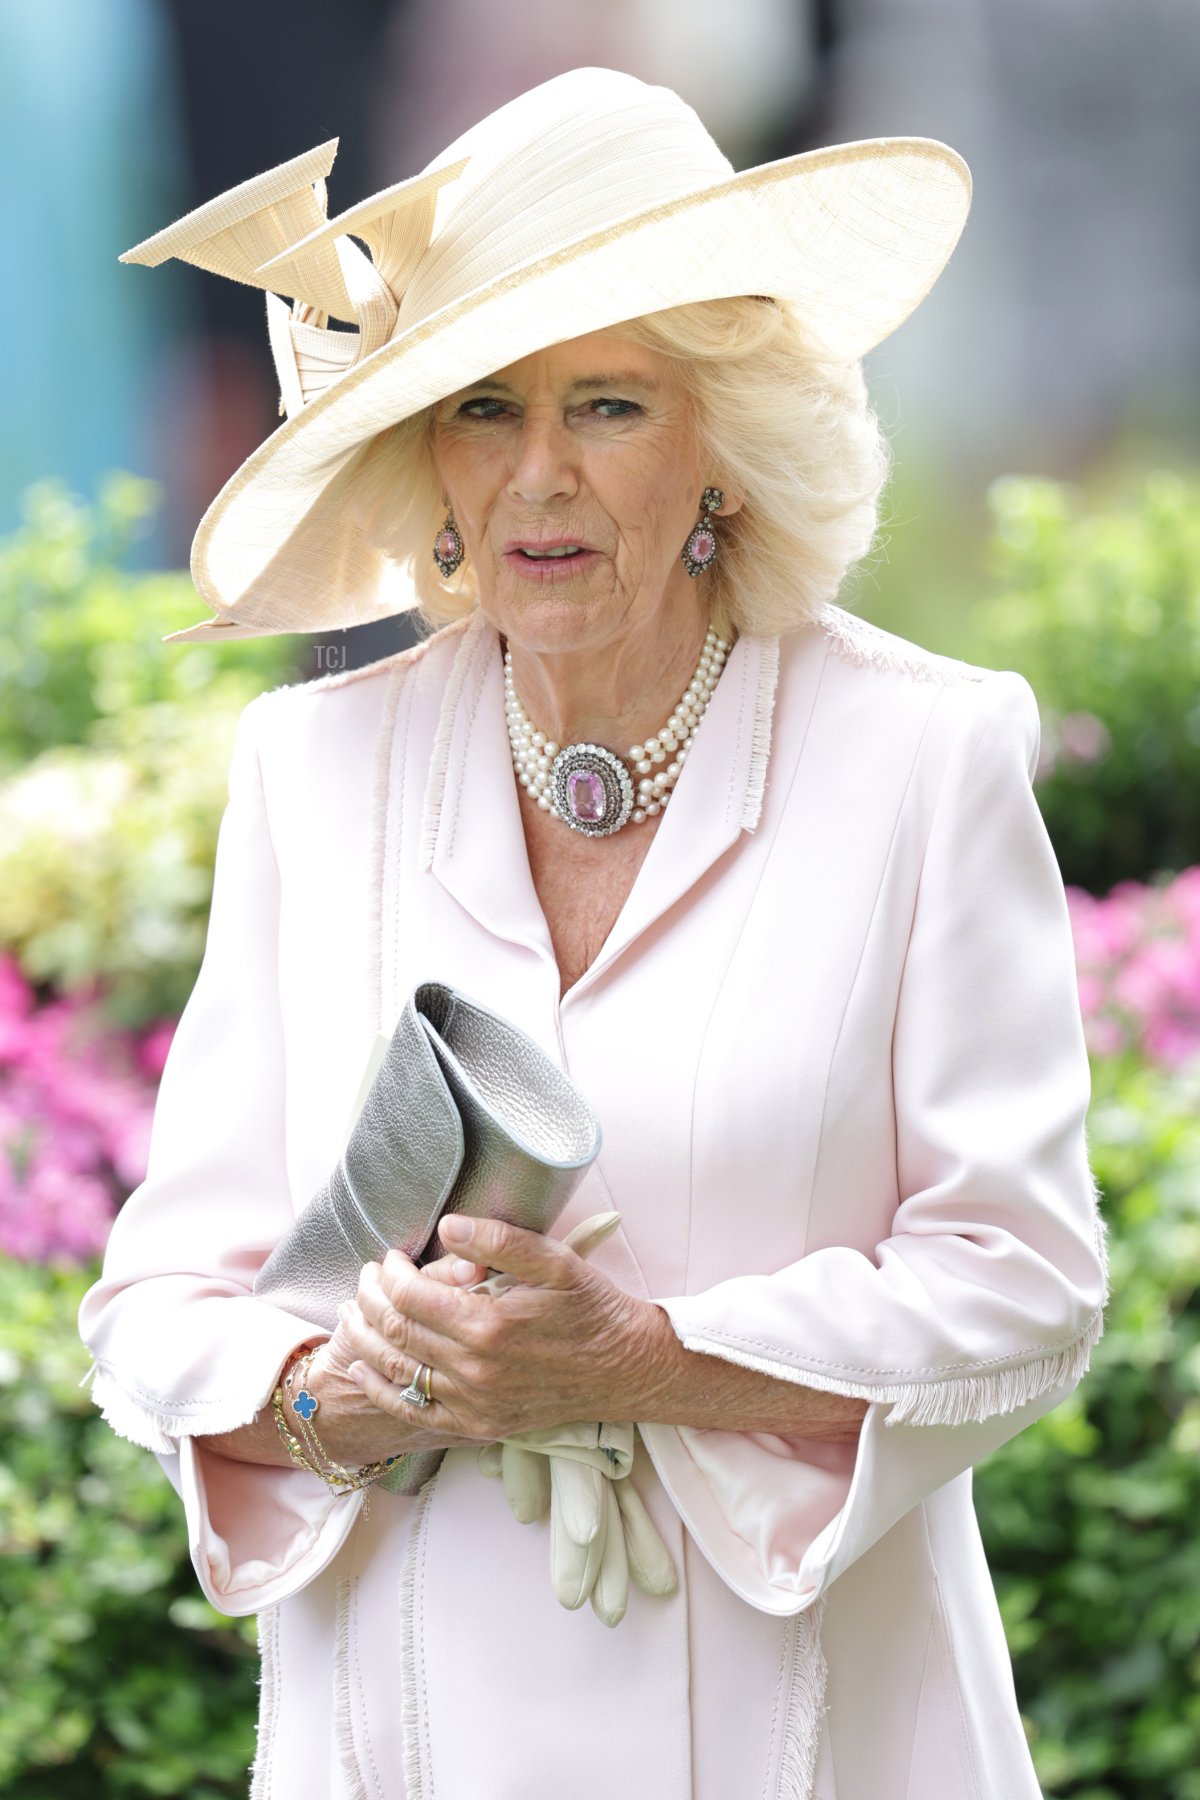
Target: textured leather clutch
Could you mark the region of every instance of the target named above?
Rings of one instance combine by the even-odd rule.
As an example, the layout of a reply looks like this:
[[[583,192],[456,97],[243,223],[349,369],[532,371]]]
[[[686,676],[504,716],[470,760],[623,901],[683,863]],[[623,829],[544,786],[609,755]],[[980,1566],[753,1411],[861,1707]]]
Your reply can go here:
[[[333,1333],[340,1302],[354,1298],[362,1265],[396,1246],[420,1264],[441,1255],[436,1225],[447,1210],[500,1219],[543,1232],[557,1219],[600,1147],[600,1129],[592,1109],[564,1072],[518,1028],[446,985],[430,982],[415,989],[390,1036],[336,1169],[265,1262],[254,1284],[255,1294]],[[438,1469],[443,1451],[402,1454],[379,1485],[396,1494],[414,1495]]]
[[[264,1263],[253,1286],[255,1294],[331,1332],[336,1329],[338,1304],[354,1298],[363,1263],[381,1259],[394,1245],[420,1264],[443,1254],[436,1227],[446,1211],[500,1219],[541,1232],[556,1220],[600,1147],[600,1127],[588,1103],[566,1074],[518,1028],[447,985],[430,982],[416,988],[401,1013],[334,1172]]]

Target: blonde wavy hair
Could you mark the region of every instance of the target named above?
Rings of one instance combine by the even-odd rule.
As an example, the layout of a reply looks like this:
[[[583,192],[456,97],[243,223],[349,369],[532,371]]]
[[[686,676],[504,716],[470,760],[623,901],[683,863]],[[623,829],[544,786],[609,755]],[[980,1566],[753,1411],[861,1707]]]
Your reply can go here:
[[[692,424],[715,481],[745,495],[741,510],[718,521],[720,552],[711,573],[713,621],[719,631],[771,636],[798,628],[836,595],[847,572],[871,547],[889,466],[888,445],[869,403],[861,363],[833,363],[814,355],[796,313],[787,304],[754,296],[693,303],[636,319],[616,328],[622,336],[686,365],[683,378],[692,401]],[[398,564],[409,567],[423,617],[435,628],[473,611],[479,600],[469,559],[449,581],[440,576],[430,551],[446,510],[431,451],[431,408],[378,434],[364,459],[355,500],[356,519],[368,540]]]

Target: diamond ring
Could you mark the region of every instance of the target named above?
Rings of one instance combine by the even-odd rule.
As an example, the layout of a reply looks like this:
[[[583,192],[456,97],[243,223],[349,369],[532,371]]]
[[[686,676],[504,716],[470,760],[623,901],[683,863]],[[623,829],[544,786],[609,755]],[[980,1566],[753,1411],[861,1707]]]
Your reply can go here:
[[[427,1407],[431,1401],[432,1370],[427,1364],[419,1363],[408,1387],[401,1391],[400,1398],[418,1408]],[[422,1373],[424,1373],[424,1381],[422,1385]]]

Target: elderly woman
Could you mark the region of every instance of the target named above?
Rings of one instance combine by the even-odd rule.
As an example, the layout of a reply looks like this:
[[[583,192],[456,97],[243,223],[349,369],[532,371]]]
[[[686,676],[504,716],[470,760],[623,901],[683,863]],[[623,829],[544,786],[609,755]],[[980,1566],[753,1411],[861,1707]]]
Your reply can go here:
[[[200,528],[193,568],[215,615],[183,639],[344,626],[412,603],[441,628],[410,652],[255,700],[239,722],[204,964],[164,1070],[146,1182],[123,1211],[82,1317],[100,1403],[116,1428],[159,1454],[183,1496],[199,1583],[226,1614],[260,1613],[263,1674],[255,1795],[571,1800],[1032,1800],[1037,1791],[972,1506],[970,1467],[1070,1392],[1101,1328],[1104,1264],[1083,1132],[1088,1086],[1063,889],[1031,790],[1038,711],[1023,679],[950,661],[857,621],[831,603],[845,571],[870,545],[886,462],[858,362],[927,292],[961,229],[969,188],[954,153],[921,139],[844,146],[736,175],[675,95],[605,71],[576,71],[514,101],[455,144],[422,176],[326,222],[327,147],[233,191],[129,254],[151,264],[171,254],[295,297],[267,302],[288,421],[232,480]],[[396,1250],[366,1267],[332,1334],[254,1293],[255,1275],[337,1160],[369,1047],[425,979],[446,980],[522,1028],[574,1077],[601,1119],[604,1148],[550,1235],[468,1218],[443,1222],[444,1257],[422,1269]],[[556,1525],[517,1521],[480,1448],[581,1422],[638,1424],[619,1547],[583,1611],[560,1607],[547,1571]],[[393,1455],[447,1451],[417,1497],[367,1486]],[[298,1387],[316,1412],[309,1467],[297,1466],[272,1399]],[[616,1209],[622,1227],[586,1261],[562,1240],[587,1215]],[[490,1269],[514,1278],[507,1293],[474,1289]]]

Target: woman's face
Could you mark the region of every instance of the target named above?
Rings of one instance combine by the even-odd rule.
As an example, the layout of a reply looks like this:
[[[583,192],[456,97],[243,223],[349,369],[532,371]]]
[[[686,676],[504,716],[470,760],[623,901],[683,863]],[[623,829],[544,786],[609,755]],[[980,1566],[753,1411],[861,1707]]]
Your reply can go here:
[[[596,651],[625,637],[692,632],[705,604],[704,582],[689,579],[679,554],[698,515],[702,489],[718,478],[701,465],[690,422],[687,396],[673,361],[612,331],[593,333],[530,355],[438,404],[434,409],[433,450],[436,468],[477,577],[482,610],[511,642],[530,652]]]

